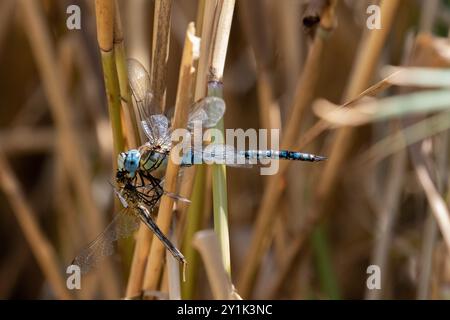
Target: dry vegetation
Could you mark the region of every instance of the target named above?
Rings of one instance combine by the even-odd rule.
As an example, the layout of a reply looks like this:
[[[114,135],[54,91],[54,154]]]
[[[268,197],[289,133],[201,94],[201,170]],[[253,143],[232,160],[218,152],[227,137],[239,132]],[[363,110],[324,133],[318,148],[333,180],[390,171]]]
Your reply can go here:
[[[447,37],[450,24],[450,3],[443,0],[307,0],[125,0],[67,1],[45,0],[0,0],[0,64],[1,68],[0,149],[0,298],[113,299],[182,299],[248,299],[450,299],[450,255],[449,174],[450,42]],[[178,180],[178,167],[171,162],[167,168],[165,189],[190,198],[190,206],[163,195],[158,210],[157,225],[177,243],[189,263],[183,283],[183,270],[143,224],[133,237],[118,241],[117,252],[82,279],[82,290],[67,291],[65,268],[79,251],[103,229],[119,206],[112,191],[117,153],[145,143],[128,86],[126,57],[136,58],[149,69],[154,100],[162,111],[175,107],[173,128],[185,127],[190,104],[208,94],[225,98],[227,109],[219,128],[281,128],[280,148],[327,155],[326,163],[280,162],[278,175],[260,176],[259,170],[200,165],[186,169]],[[66,7],[72,3],[81,6],[82,30],[66,30]],[[371,4],[381,5],[382,30],[368,30],[366,8]],[[367,290],[367,266],[374,264],[382,268],[381,290]],[[224,84],[218,88],[207,85],[212,79]]]

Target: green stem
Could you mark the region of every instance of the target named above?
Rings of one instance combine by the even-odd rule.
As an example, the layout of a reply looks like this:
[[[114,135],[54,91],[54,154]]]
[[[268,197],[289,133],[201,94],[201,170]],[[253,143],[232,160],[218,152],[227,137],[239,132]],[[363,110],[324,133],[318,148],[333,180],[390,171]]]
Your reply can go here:
[[[182,295],[183,299],[193,299],[195,294],[195,288],[198,270],[198,262],[199,256],[196,249],[192,245],[192,240],[196,232],[200,229],[201,225],[204,208],[206,173],[205,165],[196,165],[195,180],[191,198],[191,202],[187,214],[187,225],[183,248],[183,252],[189,264],[187,269],[186,282],[182,283]]]
[[[114,154],[116,155],[120,152],[124,150],[124,143],[122,126],[121,121],[121,114],[120,91],[115,62],[114,53],[115,52],[111,51],[107,52],[101,51],[102,62],[104,75],[105,84],[108,102],[108,107],[112,128],[114,148]]]
[[[337,282],[330,257],[330,254],[325,230],[323,226],[319,224],[316,228],[312,236],[312,243],[319,275],[319,278],[321,283],[322,291],[326,293],[329,298],[333,300],[339,300],[340,296]]]
[[[226,272],[231,276],[230,248],[229,239],[228,209],[227,196],[226,167],[225,165],[218,165],[214,164],[212,167],[212,180],[213,198],[214,220],[214,229],[218,238],[221,250],[222,259]],[[221,83],[213,81],[208,84],[208,96],[216,96],[222,98],[223,94],[222,95],[223,86]],[[222,133],[215,137],[214,143],[224,143],[224,126],[223,119],[217,124],[216,128]]]

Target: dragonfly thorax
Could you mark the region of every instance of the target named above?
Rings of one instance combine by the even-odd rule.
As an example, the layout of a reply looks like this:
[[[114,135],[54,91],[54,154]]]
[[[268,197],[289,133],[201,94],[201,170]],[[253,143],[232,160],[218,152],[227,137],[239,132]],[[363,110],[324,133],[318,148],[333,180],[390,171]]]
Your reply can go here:
[[[166,167],[167,161],[167,152],[166,152],[162,150],[161,151],[149,148],[145,148],[147,149],[141,150],[141,154],[140,165],[143,170],[151,172],[151,171],[155,171],[160,168],[164,169]]]

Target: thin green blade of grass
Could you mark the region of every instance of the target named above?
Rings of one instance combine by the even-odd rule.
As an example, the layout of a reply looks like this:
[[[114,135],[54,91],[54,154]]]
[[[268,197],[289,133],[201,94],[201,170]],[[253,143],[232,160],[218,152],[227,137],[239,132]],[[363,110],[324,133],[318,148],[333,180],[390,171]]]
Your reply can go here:
[[[315,229],[312,235],[312,244],[316,260],[316,264],[317,268],[322,289],[323,292],[325,292],[328,298],[334,300],[339,300],[340,298],[339,290],[335,273],[332,267],[332,262],[330,257],[330,253],[328,245],[328,241],[325,229],[323,225],[318,225]]]
[[[427,68],[423,67],[402,67],[386,66],[381,69],[381,74],[386,76],[395,73],[394,76],[389,78],[389,82],[394,85],[405,86],[428,87],[432,87],[436,88],[441,87],[450,87],[450,71],[447,69]]]
[[[373,122],[414,115],[446,110],[450,108],[450,90],[428,90],[419,92],[391,97],[358,104],[353,109],[343,109],[325,100],[321,99],[316,102],[313,107],[315,114],[328,122],[338,126],[357,126]]]

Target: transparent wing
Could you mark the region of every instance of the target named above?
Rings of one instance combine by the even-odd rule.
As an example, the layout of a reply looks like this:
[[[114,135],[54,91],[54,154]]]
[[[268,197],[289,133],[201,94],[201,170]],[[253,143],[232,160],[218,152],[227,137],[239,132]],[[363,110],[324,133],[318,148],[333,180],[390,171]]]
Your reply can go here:
[[[114,252],[114,242],[121,238],[127,237],[133,233],[139,226],[139,218],[124,209],[117,213],[111,222],[100,235],[85,248],[80,253],[73,261],[72,264],[79,266],[82,274],[89,272],[100,261],[105,257],[112,255]]]
[[[244,154],[236,150],[233,146],[224,144],[211,144],[203,148],[192,149],[194,153],[194,163],[221,164],[233,167],[239,167],[248,168],[252,166],[251,160],[247,159]]]
[[[225,110],[225,103],[223,99],[216,97],[206,97],[194,103],[194,104],[188,118],[188,122],[187,126],[189,130],[193,130],[195,122],[199,122],[203,128],[207,128],[214,127],[219,121],[223,117]]]
[[[142,119],[146,118],[151,115],[159,112],[152,103],[152,97],[150,82],[150,78],[148,73],[143,65],[138,61],[134,59],[127,59],[128,74],[128,78],[131,91],[137,107],[139,112]]]
[[[128,72],[130,88],[137,107],[141,118],[141,126],[151,145],[156,145],[164,143],[169,135],[169,121],[166,116],[160,114],[160,110],[152,102],[152,97],[149,75],[144,66],[138,61],[134,59],[128,59]]]
[[[158,115],[152,115],[148,117],[141,121],[141,125],[146,136],[147,136],[149,143],[153,146],[161,146],[170,149],[171,143],[169,128],[169,121],[166,116],[160,114]]]

